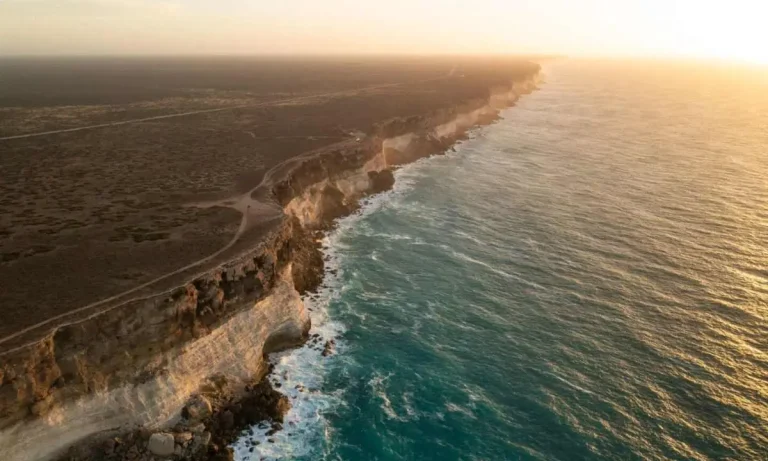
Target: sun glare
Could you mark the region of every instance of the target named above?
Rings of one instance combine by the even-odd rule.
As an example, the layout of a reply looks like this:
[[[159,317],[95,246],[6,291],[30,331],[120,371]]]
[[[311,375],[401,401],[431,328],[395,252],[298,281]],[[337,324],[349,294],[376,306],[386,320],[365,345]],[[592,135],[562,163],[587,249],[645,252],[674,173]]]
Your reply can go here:
[[[587,56],[631,56],[728,60],[768,65],[768,29],[764,23],[768,15],[768,2],[757,0],[606,0],[515,2],[507,0],[478,0],[471,5],[463,2],[391,0],[386,8],[372,9],[369,2],[340,0],[280,2],[172,2],[100,0],[96,2],[72,2],[63,12],[55,8],[56,0],[0,0],[0,54],[328,54],[469,53],[496,54],[512,53]]]
[[[676,22],[680,25],[676,32],[677,40],[669,44],[682,54],[703,58],[711,58],[764,64],[768,64],[768,30],[763,23],[768,16],[768,4],[760,1],[737,0],[725,3],[684,0],[678,5]]]

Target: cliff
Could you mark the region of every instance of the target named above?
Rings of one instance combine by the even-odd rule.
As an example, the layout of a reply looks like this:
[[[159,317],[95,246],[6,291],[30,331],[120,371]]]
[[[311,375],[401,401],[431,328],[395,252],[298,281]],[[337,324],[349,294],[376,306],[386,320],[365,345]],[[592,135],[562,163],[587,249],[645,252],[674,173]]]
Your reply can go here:
[[[490,89],[487,97],[471,100],[451,109],[379,123],[365,139],[344,142],[288,161],[271,170],[250,197],[264,203],[279,204],[284,213],[250,249],[213,270],[197,276],[173,290],[127,302],[61,326],[33,340],[0,351],[0,451],[8,461],[52,459],[80,441],[99,434],[143,426],[154,430],[177,423],[187,402],[211,381],[224,377],[237,394],[267,373],[266,354],[305,342],[311,325],[300,295],[316,287],[324,272],[316,236],[336,219],[355,210],[361,197],[390,188],[394,181],[392,168],[445,150],[473,127],[497,120],[499,112],[536,87],[537,74],[526,79]]]

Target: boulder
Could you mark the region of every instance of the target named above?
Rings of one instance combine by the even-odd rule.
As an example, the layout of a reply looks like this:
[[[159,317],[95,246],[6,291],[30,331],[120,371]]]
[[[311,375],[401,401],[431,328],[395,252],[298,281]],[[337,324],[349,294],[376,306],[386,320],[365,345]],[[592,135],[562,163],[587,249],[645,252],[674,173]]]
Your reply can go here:
[[[202,395],[197,395],[192,397],[185,407],[185,415],[189,421],[201,421],[212,415],[212,407],[210,401]]]
[[[335,342],[332,340],[326,342],[323,349],[323,350],[321,354],[324,358],[332,354]]]
[[[193,434],[189,432],[183,432],[175,434],[174,439],[175,437],[175,442],[182,445],[182,446],[186,446],[193,438]]]
[[[369,193],[374,194],[386,191],[390,189],[394,186],[395,180],[393,173],[391,169],[386,169],[379,171],[371,171],[367,173],[371,182]]]
[[[203,449],[208,446],[210,442],[212,437],[211,433],[206,431],[201,434],[195,436],[193,440],[192,447],[192,451],[196,452]]]
[[[175,442],[173,434],[159,432],[161,433],[155,433],[151,435],[148,442],[147,449],[153,454],[159,456],[170,456],[174,454],[175,446]]]
[[[291,406],[289,399],[285,396],[280,395],[275,405],[275,411],[273,415],[273,419],[281,423],[286,413],[290,410]],[[281,429],[283,424],[280,424]]]
[[[220,422],[222,426],[226,429],[232,429],[235,424],[235,419],[234,415],[230,410],[226,410],[221,414],[220,418]]]
[[[189,431],[193,433],[194,434],[200,434],[204,432],[206,428],[204,424],[202,423],[198,423],[189,426]]]
[[[30,408],[31,413],[36,416],[40,416],[48,412],[53,404],[53,396],[48,394],[44,399],[36,401]]]

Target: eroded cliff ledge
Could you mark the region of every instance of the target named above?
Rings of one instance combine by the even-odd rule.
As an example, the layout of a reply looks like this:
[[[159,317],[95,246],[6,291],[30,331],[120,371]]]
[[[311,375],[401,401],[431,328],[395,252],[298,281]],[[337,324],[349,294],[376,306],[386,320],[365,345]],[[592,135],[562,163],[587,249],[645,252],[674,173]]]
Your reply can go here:
[[[323,263],[317,242],[318,232],[356,208],[361,197],[390,188],[394,181],[391,168],[446,150],[470,128],[497,120],[500,110],[513,104],[519,96],[535,89],[539,73],[533,73],[525,79],[489,90],[488,97],[470,100],[452,109],[379,123],[365,139],[347,141],[290,160],[272,169],[250,197],[266,204],[279,204],[284,214],[257,243],[237,257],[171,291],[122,304],[51,331],[41,339],[0,351],[0,451],[8,461],[53,459],[75,443],[99,434],[130,430],[134,427],[164,428],[177,422],[186,403],[213,379],[223,376],[235,391],[260,379],[267,371],[266,354],[305,342],[311,325],[300,295],[318,285],[323,275]]]

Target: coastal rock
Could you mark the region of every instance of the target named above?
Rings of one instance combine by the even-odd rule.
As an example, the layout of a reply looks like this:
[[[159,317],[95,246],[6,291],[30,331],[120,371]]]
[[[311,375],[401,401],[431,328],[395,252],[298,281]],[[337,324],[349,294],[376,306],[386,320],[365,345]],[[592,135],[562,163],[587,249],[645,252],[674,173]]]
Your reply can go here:
[[[114,453],[116,447],[120,445],[119,440],[121,439],[116,438],[114,439],[108,439],[103,442],[100,448],[104,454],[108,456]]]
[[[192,450],[196,452],[208,446],[211,440],[212,436],[211,432],[203,432],[203,433],[194,437],[192,446]]]
[[[223,428],[227,430],[233,428],[235,424],[235,417],[231,410],[226,410],[221,414],[220,418],[220,422]]]
[[[332,354],[335,344],[335,340],[331,339],[325,343],[323,350],[321,354],[324,358]]]
[[[155,433],[150,436],[148,443],[147,448],[152,454],[159,456],[170,456],[174,454],[175,448],[175,442],[173,434],[165,433]]]
[[[231,447],[225,447],[217,452],[211,461],[234,461],[234,453]]]
[[[183,433],[178,433],[174,435],[175,442],[180,445],[185,446],[194,438],[193,434],[189,432],[181,432]]]
[[[30,411],[33,415],[38,416],[45,414],[50,409],[53,404],[53,399],[52,395],[48,395],[43,399],[36,402],[30,407]]]
[[[188,428],[191,433],[196,434],[200,434],[204,432],[206,428],[204,424],[202,423],[197,423],[199,424],[190,425]]]
[[[284,420],[284,415],[290,410],[291,406],[289,399],[285,396],[281,396],[276,404],[275,411],[276,415],[275,420],[281,422]]]
[[[339,217],[349,214],[350,208],[346,203],[346,196],[337,188],[330,185],[326,185],[321,194],[320,211],[320,215],[326,224],[329,224]]]
[[[394,175],[391,169],[386,169],[379,171],[371,171],[367,173],[371,181],[371,186],[369,192],[371,194],[375,194],[389,190],[394,186],[395,180]]]
[[[184,414],[189,421],[194,422],[201,421],[210,416],[212,412],[212,407],[210,402],[206,397],[199,395],[191,397],[184,410]]]

